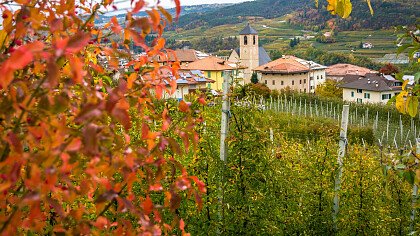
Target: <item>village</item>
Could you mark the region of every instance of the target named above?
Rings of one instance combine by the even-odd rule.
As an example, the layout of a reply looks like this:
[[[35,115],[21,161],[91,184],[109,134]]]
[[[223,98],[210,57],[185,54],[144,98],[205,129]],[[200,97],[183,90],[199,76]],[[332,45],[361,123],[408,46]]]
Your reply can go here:
[[[165,93],[165,97],[181,100],[190,93],[194,93],[198,90],[203,92],[208,91],[214,96],[220,95],[223,88],[223,79],[226,74],[238,84],[243,85],[250,83],[261,83],[271,90],[290,90],[295,92],[315,94],[315,89],[329,80],[334,81],[338,87],[342,89],[342,99],[349,102],[386,104],[390,99],[401,92],[404,79],[409,81],[407,85],[412,85],[414,81],[414,75],[402,75],[402,81],[397,79],[394,75],[380,73],[377,71],[355,65],[342,63],[327,66],[290,55],[282,55],[280,59],[272,60],[264,47],[260,46],[258,32],[248,23],[243,30],[238,32],[240,44],[238,48],[232,50],[230,56],[219,56],[188,48],[175,50],[164,56],[160,55],[151,59],[162,65],[170,65],[176,61],[180,62],[179,78],[177,78],[169,71],[162,70],[162,74],[176,80],[177,88],[174,94]],[[384,63],[396,62],[392,55],[385,55],[388,60],[382,59]],[[119,64],[123,70],[128,71],[123,59]],[[372,44],[364,43],[362,48],[372,48]]]

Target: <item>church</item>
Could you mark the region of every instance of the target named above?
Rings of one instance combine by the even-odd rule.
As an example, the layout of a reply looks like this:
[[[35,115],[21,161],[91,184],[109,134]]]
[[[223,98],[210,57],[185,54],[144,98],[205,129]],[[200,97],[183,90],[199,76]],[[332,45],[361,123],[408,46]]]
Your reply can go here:
[[[264,48],[259,46],[258,32],[248,24],[240,33],[240,48],[233,50],[229,57],[228,61],[234,63],[239,63],[240,66],[245,68],[244,71],[244,83],[250,83],[251,77],[254,69],[271,61],[271,59],[269,55]]]

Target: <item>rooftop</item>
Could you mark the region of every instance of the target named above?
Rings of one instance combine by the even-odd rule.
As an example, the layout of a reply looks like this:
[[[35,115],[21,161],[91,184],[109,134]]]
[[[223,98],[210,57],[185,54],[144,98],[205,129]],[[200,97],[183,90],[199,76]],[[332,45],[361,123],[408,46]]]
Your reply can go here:
[[[309,68],[303,65],[297,61],[291,58],[280,58],[278,59],[270,62],[260,66],[253,70],[256,71],[268,73],[285,74],[301,73],[304,72],[309,72]]]
[[[334,64],[336,65],[329,66],[326,70],[327,75],[334,76],[356,75],[360,75],[363,76],[368,73],[376,73],[378,72],[367,68],[354,65],[350,64]]]
[[[249,23],[248,23],[246,27],[238,34],[243,35],[257,35],[258,33],[255,29],[250,26]]]
[[[186,70],[193,70],[212,71],[232,70],[236,69],[228,65],[228,62],[222,59],[213,56],[209,56],[209,57],[195,61],[191,63],[184,65],[181,66],[181,69]]]
[[[379,92],[386,91],[401,90],[401,88],[402,82],[399,81],[395,79],[391,76],[386,76],[386,77],[380,74],[374,73],[368,73],[364,76],[359,76],[359,78],[352,81],[348,83],[346,83],[339,85],[339,87],[353,89],[361,89],[369,91],[375,91]]]

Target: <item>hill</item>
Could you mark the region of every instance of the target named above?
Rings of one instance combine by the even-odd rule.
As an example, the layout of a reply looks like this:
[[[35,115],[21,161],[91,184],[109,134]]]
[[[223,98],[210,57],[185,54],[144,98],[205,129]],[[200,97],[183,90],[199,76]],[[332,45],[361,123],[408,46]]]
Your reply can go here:
[[[200,13],[186,14],[181,17],[175,27],[185,29],[191,29],[204,26],[208,28],[228,24],[234,24],[246,21],[256,17],[266,18],[270,19],[280,17],[291,13],[291,23],[312,27],[322,28],[326,21],[337,17],[330,15],[326,9],[327,4],[326,0],[320,0],[318,9],[314,6],[314,1],[308,0],[257,0],[223,7],[215,10],[204,11]],[[398,25],[413,25],[420,16],[420,2],[416,0],[372,0],[372,4],[375,11],[375,15],[371,15],[365,0],[353,0],[353,12],[350,18],[346,19],[337,19],[336,23],[338,28],[344,30],[373,29],[387,28]]]

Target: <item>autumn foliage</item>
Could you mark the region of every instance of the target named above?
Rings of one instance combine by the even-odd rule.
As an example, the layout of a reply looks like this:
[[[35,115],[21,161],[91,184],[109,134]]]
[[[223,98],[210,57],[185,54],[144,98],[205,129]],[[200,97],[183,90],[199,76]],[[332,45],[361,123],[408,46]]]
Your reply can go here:
[[[150,59],[157,55],[164,56],[171,52],[164,50],[165,40],[161,37],[165,26],[172,21],[172,16],[159,5],[150,5],[142,0],[132,0],[124,22],[114,17],[106,25],[95,26],[95,19],[102,12],[116,8],[112,0],[97,1],[39,0],[17,0],[1,2],[2,24],[0,34],[0,233],[6,235],[34,233],[47,234],[64,232],[68,234],[133,234],[156,235],[176,232],[186,234],[183,221],[176,213],[183,196],[190,197],[201,204],[200,194],[206,190],[203,184],[197,177],[191,176],[177,160],[198,141],[195,125],[201,119],[191,104],[183,102],[174,106],[162,100],[163,94],[174,91],[176,84],[173,79],[161,76],[162,67]],[[138,57],[129,51],[130,43],[143,48],[144,53]],[[114,73],[121,68],[118,60],[123,58],[127,61],[127,71]],[[164,67],[175,75],[180,64],[174,63]],[[145,36],[152,33],[158,35],[152,44],[146,43]],[[147,9],[148,17],[140,17],[135,14]],[[180,0],[174,0],[179,17]]]

